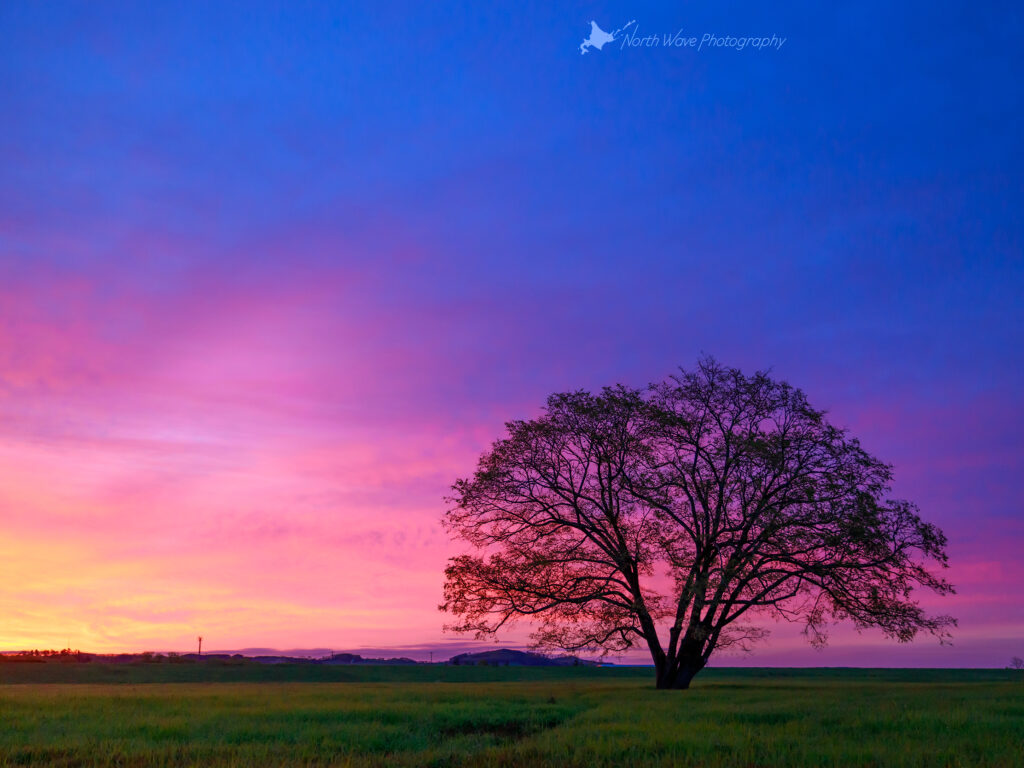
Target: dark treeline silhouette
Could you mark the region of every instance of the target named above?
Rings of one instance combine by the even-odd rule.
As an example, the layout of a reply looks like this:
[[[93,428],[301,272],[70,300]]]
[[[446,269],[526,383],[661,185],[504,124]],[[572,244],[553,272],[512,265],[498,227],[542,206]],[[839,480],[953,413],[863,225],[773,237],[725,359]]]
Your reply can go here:
[[[59,650],[51,649],[42,650],[38,649],[20,651],[0,654],[0,662],[7,661],[62,661],[87,662],[93,659],[94,655],[68,648]]]
[[[335,666],[354,665],[415,665],[428,663],[404,657],[366,657],[351,653],[335,653],[315,658],[296,656],[265,654],[249,656],[238,653],[158,653],[152,652],[109,654],[88,653],[67,649],[63,650],[36,650],[0,653],[0,662],[64,662],[130,664],[200,664],[213,666],[229,664],[290,664]],[[438,664],[494,666],[592,666],[597,663],[570,656],[552,656],[519,650],[499,648],[491,650],[459,654]]]

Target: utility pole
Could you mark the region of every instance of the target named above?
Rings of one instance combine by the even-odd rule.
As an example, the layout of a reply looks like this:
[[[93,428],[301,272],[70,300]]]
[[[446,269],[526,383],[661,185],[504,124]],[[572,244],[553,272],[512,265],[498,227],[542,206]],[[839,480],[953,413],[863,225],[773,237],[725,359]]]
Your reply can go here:
[[[202,636],[198,636],[198,655],[201,656],[202,640],[203,640]]]

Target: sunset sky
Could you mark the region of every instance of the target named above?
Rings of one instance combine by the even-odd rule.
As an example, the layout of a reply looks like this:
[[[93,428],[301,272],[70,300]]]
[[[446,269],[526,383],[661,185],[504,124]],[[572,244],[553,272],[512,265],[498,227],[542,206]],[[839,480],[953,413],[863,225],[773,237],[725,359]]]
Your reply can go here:
[[[706,353],[749,371],[770,367],[895,468],[896,490],[948,533],[955,597],[925,603],[961,619],[951,648],[927,638],[905,647],[842,629],[824,652],[809,649],[792,626],[778,627],[765,647],[730,664],[1001,666],[1024,653],[1024,346],[1022,14],[1018,5],[966,3],[711,3],[246,4],[184,11],[171,4],[0,4],[0,650],[70,646],[92,651],[191,650],[199,633],[206,648],[375,648],[422,654],[464,642],[442,634],[441,589],[445,559],[456,551],[440,525],[446,491],[513,418],[531,417],[551,391],[655,381]],[[780,50],[578,49],[593,20],[609,32],[634,18],[640,32],[785,36]]]

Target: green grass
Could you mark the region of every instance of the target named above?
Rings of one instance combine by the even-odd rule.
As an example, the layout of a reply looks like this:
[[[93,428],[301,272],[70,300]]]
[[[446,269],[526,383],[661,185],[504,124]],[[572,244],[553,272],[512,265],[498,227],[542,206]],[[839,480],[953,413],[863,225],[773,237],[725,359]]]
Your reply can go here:
[[[29,681],[34,673],[0,664],[3,680],[21,679],[22,685],[0,685],[0,766],[29,765],[82,766],[554,766],[565,768],[589,766],[878,766],[1024,766],[1024,681],[1008,672],[953,670],[708,670],[687,693],[653,691],[647,670],[482,668],[302,667],[276,668],[279,676],[321,674],[320,681],[343,671],[364,682],[267,682],[260,668],[243,667],[219,671],[250,682],[149,682],[175,665],[133,665],[118,684],[84,682],[92,665],[23,665],[17,667],[55,666],[78,683],[41,684]]]

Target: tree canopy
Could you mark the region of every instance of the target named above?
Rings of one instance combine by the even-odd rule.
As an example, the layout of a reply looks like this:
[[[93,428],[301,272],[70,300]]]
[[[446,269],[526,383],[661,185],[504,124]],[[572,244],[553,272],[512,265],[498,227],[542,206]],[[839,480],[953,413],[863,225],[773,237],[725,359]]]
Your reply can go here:
[[[926,614],[913,597],[919,586],[947,595],[954,588],[933,571],[947,565],[946,538],[937,527],[923,521],[913,503],[889,498],[893,468],[868,454],[848,432],[829,423],[800,390],[760,372],[750,376],[708,358],[645,390],[614,385],[594,394],[583,391],[551,395],[540,417],[507,423],[507,434],[481,456],[476,473],[455,483],[444,523],[451,533],[471,545],[472,552],[449,560],[442,608],[456,618],[449,628],[487,638],[520,618],[532,621],[536,645],[570,651],[620,652],[639,646],[650,651],[660,688],[685,688],[718,648],[748,646],[765,635],[750,619],[767,614],[802,623],[811,643],[824,644],[830,624],[847,619],[859,628],[874,627],[902,643],[925,631],[945,638],[955,619]]]

